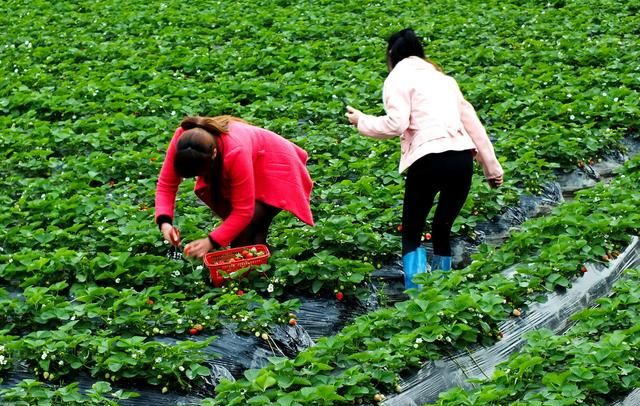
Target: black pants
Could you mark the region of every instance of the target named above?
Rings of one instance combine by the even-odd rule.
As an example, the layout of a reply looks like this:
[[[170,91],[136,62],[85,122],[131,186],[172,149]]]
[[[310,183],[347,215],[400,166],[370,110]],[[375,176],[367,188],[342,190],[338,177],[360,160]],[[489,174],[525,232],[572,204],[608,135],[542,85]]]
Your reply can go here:
[[[427,216],[432,208],[436,194],[440,193],[432,225],[432,238],[434,254],[444,256],[451,256],[451,250],[449,241],[452,226],[464,204],[470,189],[473,171],[473,157],[471,151],[448,151],[441,153],[429,154],[419,159],[409,167],[406,181],[402,222],[402,251],[403,255],[414,250],[419,247]]]
[[[253,218],[249,224],[231,243],[231,247],[237,247],[258,244],[266,244],[268,230],[274,217],[282,210],[259,201],[256,201]]]

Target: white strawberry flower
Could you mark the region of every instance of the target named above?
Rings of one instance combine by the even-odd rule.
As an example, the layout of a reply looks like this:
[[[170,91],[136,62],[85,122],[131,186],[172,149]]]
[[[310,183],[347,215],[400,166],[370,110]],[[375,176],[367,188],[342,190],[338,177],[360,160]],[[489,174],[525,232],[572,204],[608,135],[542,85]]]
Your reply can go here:
[[[184,372],[185,370],[185,369],[182,365],[178,367],[178,368],[180,372]]]
[[[274,285],[271,283],[270,283],[267,288],[267,290],[270,294],[271,293],[274,291]]]

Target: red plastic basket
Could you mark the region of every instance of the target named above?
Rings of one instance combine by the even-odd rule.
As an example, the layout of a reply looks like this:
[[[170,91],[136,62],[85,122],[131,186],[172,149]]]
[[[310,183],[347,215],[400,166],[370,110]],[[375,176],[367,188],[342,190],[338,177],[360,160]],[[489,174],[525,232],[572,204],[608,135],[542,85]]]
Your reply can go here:
[[[211,280],[215,287],[219,287],[223,285],[225,280],[229,279],[229,275],[237,270],[249,268],[267,263],[270,253],[266,245],[257,244],[256,245],[246,246],[208,253],[204,258],[204,263],[210,271]],[[250,250],[254,247],[256,251],[264,253],[264,255],[250,258],[238,258],[236,254],[242,253],[245,250]],[[235,262],[226,262],[234,258]]]

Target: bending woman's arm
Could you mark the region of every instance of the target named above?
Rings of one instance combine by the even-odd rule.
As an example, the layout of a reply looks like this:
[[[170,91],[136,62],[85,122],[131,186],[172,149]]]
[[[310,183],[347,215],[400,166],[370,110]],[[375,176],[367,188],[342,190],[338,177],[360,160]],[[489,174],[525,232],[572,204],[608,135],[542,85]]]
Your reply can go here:
[[[174,134],[169,146],[161,169],[156,188],[155,203],[155,216],[156,222],[160,227],[164,222],[172,223],[174,215],[175,200],[178,188],[182,179],[176,172],[174,168],[174,159],[178,142],[181,135],[184,131],[182,128],[178,128]]]
[[[255,186],[253,164],[250,151],[246,151],[239,148],[234,151],[231,151],[225,161],[225,172],[229,174],[229,186],[231,194],[230,198],[231,211],[228,217],[224,220],[222,224],[209,234],[209,238],[222,247],[227,246],[248,226],[252,219],[255,207]]]

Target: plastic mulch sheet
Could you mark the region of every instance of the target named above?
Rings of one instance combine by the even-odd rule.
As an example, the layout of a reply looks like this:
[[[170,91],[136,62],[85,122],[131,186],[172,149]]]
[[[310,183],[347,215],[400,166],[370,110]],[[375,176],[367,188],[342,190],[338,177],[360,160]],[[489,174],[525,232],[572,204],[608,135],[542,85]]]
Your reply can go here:
[[[373,310],[377,307],[377,302],[374,296],[370,297],[364,302],[348,300],[342,301],[338,301],[333,297],[316,297],[305,295],[294,295],[296,296],[282,298],[284,300],[296,298],[301,301],[301,306],[296,313],[297,317],[298,325],[304,329],[312,339],[334,335],[357,316]]]
[[[210,369],[210,375],[205,377],[200,387],[196,387],[189,396],[176,393],[161,394],[158,387],[147,385],[124,385],[112,384],[114,391],[120,389],[136,392],[141,396],[128,400],[119,401],[120,404],[127,405],[153,404],[158,405],[184,405],[199,404],[202,397],[213,396],[215,387],[223,378],[232,380],[241,376],[246,369],[264,367],[268,362],[268,358],[275,355],[292,357],[301,351],[313,345],[313,341],[303,328],[299,326],[279,326],[272,330],[270,336],[274,343],[273,349],[263,340],[250,335],[239,335],[231,329],[223,329],[215,332],[211,335],[218,337],[204,350],[210,356],[210,360],[205,363]],[[15,386],[23,379],[33,379],[33,375],[28,371],[24,365],[19,365],[16,369],[7,375],[0,388],[7,388]],[[81,390],[89,389],[96,381],[88,375],[73,376],[73,381],[77,381]],[[155,340],[167,344],[173,344],[178,340],[171,337],[156,337]],[[188,338],[194,340],[203,340],[211,336],[204,335]]]
[[[374,310],[378,304],[373,288],[372,295],[364,302],[351,300],[339,301],[332,297],[315,297],[300,295],[283,298],[283,300],[295,298],[301,301],[301,306],[296,313],[298,322],[296,326],[277,326],[270,331],[271,346],[264,340],[249,334],[238,334],[232,324],[211,333],[179,339],[202,340],[215,335],[215,340],[203,350],[209,356],[206,365],[210,370],[210,375],[204,378],[202,385],[193,389],[190,394],[171,393],[161,394],[160,388],[135,382],[120,385],[112,384],[114,391],[120,389],[137,392],[141,397],[120,401],[123,405],[153,404],[158,405],[184,405],[199,404],[202,397],[213,396],[215,387],[221,379],[239,379],[247,369],[260,368],[268,364],[268,357],[285,356],[291,358],[314,344],[314,339],[325,336],[335,335],[343,327],[359,315]],[[6,376],[0,388],[11,388],[24,379],[33,379],[33,376],[24,365],[20,365]],[[72,381],[77,381],[81,390],[89,390],[96,380],[88,375],[73,376]],[[171,345],[177,342],[177,337],[154,337],[156,341]]]
[[[517,206],[513,207],[509,207],[500,215],[489,221],[477,224],[476,228],[476,232],[484,234],[481,241],[492,242],[500,242],[505,239],[512,228],[518,226],[528,219],[549,213],[553,208],[564,201],[562,193],[563,189],[557,182],[547,182],[541,186],[541,192],[537,195],[521,195]]]
[[[579,190],[593,186],[604,177],[608,177],[612,175],[614,170],[623,165],[625,161],[631,157],[640,153],[640,140],[628,137],[622,141],[628,150],[626,154],[616,151],[609,152],[600,160],[591,164],[586,163],[583,168],[578,168],[570,172],[557,173],[557,177],[558,181],[564,193],[569,195]]]
[[[624,399],[613,403],[612,402],[611,406],[636,406],[640,405],[640,389],[637,389],[633,391]]]
[[[383,404],[402,406],[420,405],[437,400],[440,393],[457,386],[471,388],[467,378],[480,379],[491,376],[497,364],[506,360],[525,344],[524,333],[541,328],[547,328],[561,335],[569,326],[569,317],[579,311],[592,305],[596,299],[607,295],[615,281],[619,279],[624,270],[640,266],[640,239],[634,236],[632,241],[622,254],[606,266],[598,263],[587,264],[588,272],[574,281],[573,286],[562,293],[551,293],[545,303],[532,303],[521,317],[507,320],[499,327],[504,333],[504,338],[491,347],[476,349],[472,352],[458,354],[452,357],[427,363],[419,370],[406,377],[401,385],[402,391],[397,395],[391,395]]]

